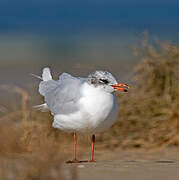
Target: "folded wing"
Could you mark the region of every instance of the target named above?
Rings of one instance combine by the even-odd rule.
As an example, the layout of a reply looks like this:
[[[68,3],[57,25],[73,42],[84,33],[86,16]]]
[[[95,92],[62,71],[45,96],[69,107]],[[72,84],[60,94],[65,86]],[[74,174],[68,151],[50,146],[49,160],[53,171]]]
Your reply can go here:
[[[59,80],[52,80],[52,79],[41,81],[40,85],[39,86],[39,90],[40,94],[44,96],[45,100],[46,103],[48,107],[53,115],[60,114],[66,114],[73,113],[77,111],[78,111],[78,105],[77,103],[81,95],[79,89],[82,84],[84,80],[85,79],[82,79],[74,77],[67,73],[63,73],[60,77],[59,75]],[[46,72],[47,77],[51,77],[48,73],[47,69]]]

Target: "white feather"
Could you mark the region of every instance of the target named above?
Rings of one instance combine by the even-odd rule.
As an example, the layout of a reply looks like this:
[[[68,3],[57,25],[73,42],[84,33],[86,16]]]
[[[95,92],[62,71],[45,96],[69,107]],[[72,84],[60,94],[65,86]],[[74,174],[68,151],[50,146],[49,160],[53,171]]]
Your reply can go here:
[[[45,103],[44,104],[40,104],[40,105],[33,106],[34,109],[39,110],[43,112],[45,112],[49,111],[48,105]]]
[[[50,70],[47,66],[46,68],[43,69],[42,77],[43,81],[47,81],[52,80],[52,78]]]
[[[30,75],[37,78],[41,80],[43,80],[42,77],[39,76],[31,73]]]

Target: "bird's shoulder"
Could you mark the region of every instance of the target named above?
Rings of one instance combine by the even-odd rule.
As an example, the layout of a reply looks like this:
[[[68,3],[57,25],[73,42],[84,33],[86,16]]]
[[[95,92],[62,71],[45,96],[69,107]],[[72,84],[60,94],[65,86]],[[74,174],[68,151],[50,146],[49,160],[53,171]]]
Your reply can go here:
[[[51,91],[46,94],[45,99],[49,107],[53,114],[57,114],[59,113],[63,114],[70,113],[74,112],[78,110],[76,103],[80,98],[81,97],[81,93],[80,89],[83,84],[85,81],[84,79],[76,77],[74,77],[67,73],[63,73],[60,77],[59,75],[59,80],[56,81],[57,86]]]

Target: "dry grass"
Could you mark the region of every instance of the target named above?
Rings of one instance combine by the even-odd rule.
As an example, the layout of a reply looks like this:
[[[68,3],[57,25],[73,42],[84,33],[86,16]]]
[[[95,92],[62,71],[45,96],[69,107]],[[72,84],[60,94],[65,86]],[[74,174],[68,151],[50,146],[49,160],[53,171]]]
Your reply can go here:
[[[150,149],[162,147],[175,146],[179,146],[179,82],[179,74],[177,70],[179,66],[179,48],[175,46],[160,42],[156,45],[149,44],[147,40],[143,40],[141,47],[136,48],[135,52],[141,60],[135,69],[135,78],[131,90],[126,94],[122,94],[118,95],[119,109],[119,115],[118,120],[112,128],[105,133],[97,135],[97,143],[102,144],[103,141],[107,144],[102,148],[113,148],[117,147],[128,148],[134,147],[138,148],[141,147]],[[1,146],[0,151],[0,178],[5,179],[63,179],[60,168],[64,158],[70,155],[66,152],[65,147],[70,145],[72,139],[71,135],[66,134],[51,127],[52,119],[50,114],[32,110],[27,103],[33,99],[26,90],[13,86],[1,86],[1,89],[10,91],[21,96],[20,101],[14,104],[20,104],[20,108],[18,108],[12,112],[6,112],[6,108],[1,107],[0,128],[0,142]],[[82,141],[82,145],[86,145],[86,139]]]
[[[141,60],[139,64],[135,68],[135,74],[133,86],[128,94],[124,94],[118,95],[119,109],[119,115],[117,123],[111,128],[110,132],[102,134],[102,141],[104,138],[110,142],[111,146],[120,146],[126,148],[133,147],[158,148],[172,146],[179,146],[179,75],[178,71],[179,67],[179,48],[175,46],[160,42],[153,45],[150,44],[146,38],[140,47],[137,47],[135,52]]]
[[[10,113],[6,114],[0,118],[0,133],[1,131],[0,140],[1,147],[0,150],[0,177],[4,179],[20,179],[24,180],[29,179],[29,180],[34,179],[59,179],[63,179],[61,172],[61,164],[66,156],[66,154],[63,148],[63,135],[62,135],[51,127],[51,118],[49,113],[44,114],[40,112],[32,111],[28,108],[28,103],[29,95],[25,90],[15,86],[1,86],[3,89],[20,94],[21,96],[21,109],[17,111]]]

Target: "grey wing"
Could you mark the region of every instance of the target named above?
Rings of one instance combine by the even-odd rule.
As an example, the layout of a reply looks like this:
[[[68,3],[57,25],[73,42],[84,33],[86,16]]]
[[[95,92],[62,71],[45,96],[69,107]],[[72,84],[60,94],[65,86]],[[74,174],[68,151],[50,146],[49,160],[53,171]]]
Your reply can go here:
[[[54,89],[50,91],[45,94],[45,100],[50,110],[53,115],[60,114],[67,114],[72,113],[78,111],[77,101],[78,101],[80,97],[80,93],[79,89],[83,81],[78,78],[73,77],[70,75],[66,73],[63,73],[59,78],[59,80],[58,81],[54,81],[58,84]]]
[[[48,80],[50,81],[41,81],[39,85],[39,93],[44,96],[47,96],[45,95],[57,88],[59,84],[57,81],[53,80]]]

